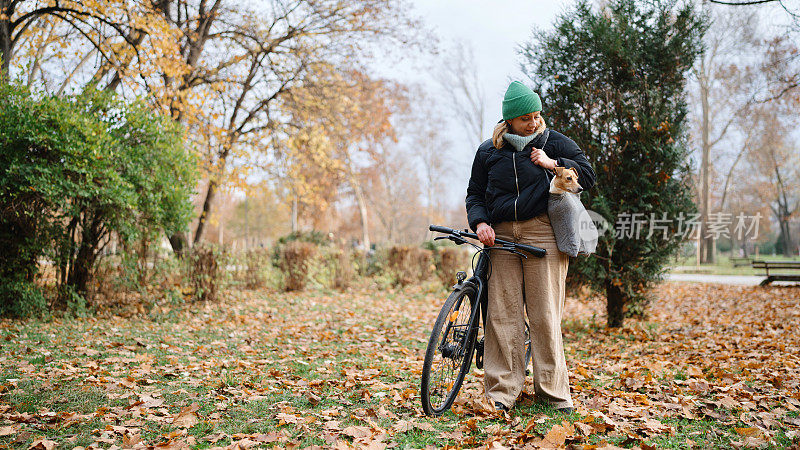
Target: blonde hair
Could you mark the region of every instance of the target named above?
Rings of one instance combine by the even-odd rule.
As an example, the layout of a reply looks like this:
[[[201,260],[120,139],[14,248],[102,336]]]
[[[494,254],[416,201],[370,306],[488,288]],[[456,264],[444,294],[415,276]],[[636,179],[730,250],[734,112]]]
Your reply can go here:
[[[510,128],[507,121],[503,120],[495,126],[492,136],[492,142],[494,147],[500,149],[504,144],[503,135],[508,132],[510,132]],[[533,134],[536,135],[541,134],[547,128],[546,123],[543,117],[538,116],[539,123]]]

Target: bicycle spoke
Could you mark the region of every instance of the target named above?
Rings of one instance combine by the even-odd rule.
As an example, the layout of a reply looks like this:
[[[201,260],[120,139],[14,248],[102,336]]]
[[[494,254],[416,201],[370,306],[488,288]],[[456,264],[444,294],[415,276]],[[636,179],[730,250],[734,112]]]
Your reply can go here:
[[[431,374],[428,391],[430,402],[435,409],[441,408],[448,400],[457,383],[464,360],[469,336],[469,322],[472,310],[469,298],[465,297],[457,309],[453,308],[447,313],[446,322],[437,339],[436,350],[431,367]]]

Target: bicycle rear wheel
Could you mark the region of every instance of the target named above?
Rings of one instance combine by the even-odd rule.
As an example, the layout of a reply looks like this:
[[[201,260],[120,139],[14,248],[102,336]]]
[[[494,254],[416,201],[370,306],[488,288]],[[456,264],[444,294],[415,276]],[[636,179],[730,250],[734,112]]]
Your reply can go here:
[[[422,372],[421,389],[421,399],[424,412],[428,415],[437,416],[449,409],[456,397],[466,375],[470,368],[472,355],[476,340],[478,315],[475,315],[475,323],[470,321],[473,310],[478,304],[475,288],[469,284],[454,290],[447,298],[435,322],[428,344]]]
[[[524,336],[525,360],[524,364],[526,377],[530,372],[529,368],[532,362],[531,359],[531,354],[532,350],[531,345],[531,339],[530,330],[527,317],[526,317],[525,321]]]

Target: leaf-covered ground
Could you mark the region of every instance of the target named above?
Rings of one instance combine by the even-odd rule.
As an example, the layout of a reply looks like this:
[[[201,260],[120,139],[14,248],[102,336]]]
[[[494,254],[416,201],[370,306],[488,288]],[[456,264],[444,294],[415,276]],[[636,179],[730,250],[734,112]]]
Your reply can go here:
[[[473,369],[453,410],[438,418],[427,418],[421,413],[418,386],[427,336],[446,292],[418,287],[400,291],[365,287],[344,293],[328,292],[279,294],[253,291],[230,291],[222,304],[155,309],[145,316],[77,319],[51,322],[1,322],[0,329],[0,446],[33,448],[254,447],[306,448],[311,446],[392,448],[445,447],[553,447],[728,448],[736,446],[782,448],[798,444],[800,429],[800,287],[751,288],[669,283],[658,288],[649,319],[620,330],[605,330],[601,302],[568,298],[564,334],[576,411],[567,416],[539,404],[527,393],[510,414],[496,414],[482,401],[481,372]]]

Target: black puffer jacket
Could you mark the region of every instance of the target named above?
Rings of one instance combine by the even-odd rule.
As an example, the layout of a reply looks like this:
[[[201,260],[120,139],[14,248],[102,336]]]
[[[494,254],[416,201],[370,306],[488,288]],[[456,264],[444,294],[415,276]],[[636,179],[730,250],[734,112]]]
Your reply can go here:
[[[546,129],[543,135],[538,136],[520,152],[506,142],[502,148],[496,149],[490,139],[480,145],[475,156],[466,196],[466,208],[470,227],[475,231],[479,223],[495,224],[512,220],[527,220],[547,212],[549,192],[549,181],[543,168],[533,163],[530,158],[532,148],[542,148],[549,157],[556,160],[558,165],[569,168],[575,168],[579,176],[579,183],[584,190],[591,188],[595,182],[595,172],[582,151],[573,140],[556,131]]]

